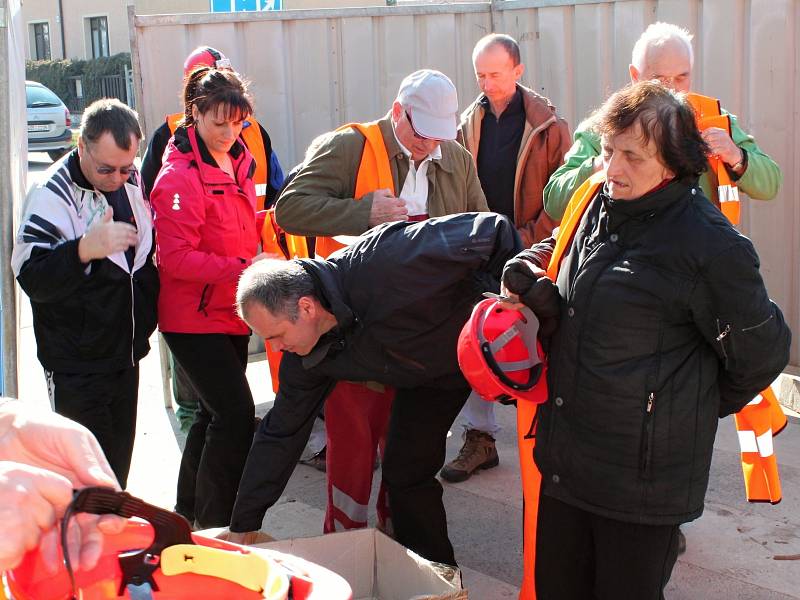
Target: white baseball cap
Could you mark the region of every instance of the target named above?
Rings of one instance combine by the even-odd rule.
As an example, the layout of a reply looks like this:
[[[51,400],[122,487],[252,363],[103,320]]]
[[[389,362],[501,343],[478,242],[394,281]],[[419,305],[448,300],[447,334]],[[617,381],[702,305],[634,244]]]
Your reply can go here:
[[[428,138],[443,140],[455,140],[457,132],[458,100],[455,86],[448,77],[439,71],[428,69],[423,69],[408,75],[402,82],[398,91],[397,100],[411,116],[414,130],[420,135]]]

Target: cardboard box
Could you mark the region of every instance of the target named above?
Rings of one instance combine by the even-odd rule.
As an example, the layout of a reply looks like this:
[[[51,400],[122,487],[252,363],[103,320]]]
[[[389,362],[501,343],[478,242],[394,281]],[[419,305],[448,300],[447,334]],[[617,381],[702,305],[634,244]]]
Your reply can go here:
[[[310,538],[298,538],[254,545],[256,546],[298,556],[338,573],[349,582],[353,590],[353,600],[467,600],[467,591],[460,589],[460,573],[450,570],[449,576],[454,576],[454,583],[441,574],[446,568],[423,559],[382,533],[374,529],[360,529]]]

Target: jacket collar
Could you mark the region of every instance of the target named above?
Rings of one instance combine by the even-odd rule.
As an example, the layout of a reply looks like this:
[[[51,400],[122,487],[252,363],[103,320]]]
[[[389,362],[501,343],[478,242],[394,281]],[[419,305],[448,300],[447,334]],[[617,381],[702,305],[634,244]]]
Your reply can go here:
[[[524,107],[523,96],[521,91],[521,87],[517,85],[516,90],[501,116],[506,115],[515,115],[524,112]],[[489,99],[485,94],[481,94],[478,98],[478,102],[479,102],[484,111],[484,115],[491,110],[491,105]]]
[[[80,161],[78,153],[78,149],[76,146],[69,154],[67,161],[67,167],[73,183],[78,187],[87,191],[95,191],[94,187],[85,176],[80,166]]]
[[[219,167],[216,161],[210,153],[205,143],[197,133],[195,126],[182,126],[176,129],[172,143],[179,152],[191,156],[191,161],[197,166],[202,182],[209,184],[231,184],[230,178]],[[237,173],[237,182],[242,180],[240,170],[245,162],[246,154],[246,149],[240,137],[231,148],[230,153],[233,160],[234,168]]]
[[[600,198],[609,216],[608,231],[614,231],[628,221],[639,222],[645,222],[655,217],[676,203],[683,201],[688,197],[690,192],[697,184],[697,180],[675,180],[635,200],[615,200],[609,197],[605,190],[605,186],[600,194]]]
[[[537,129],[555,119],[555,108],[547,98],[518,83],[516,85],[517,93],[521,98],[527,123],[532,129]],[[476,119],[478,124],[483,118],[488,106],[488,99],[482,92],[471,105],[465,109],[461,115],[461,128],[468,125]]]
[[[407,157],[397,140],[392,124],[391,111],[383,118],[377,121],[380,128],[389,159],[391,160],[400,159],[405,160]],[[448,142],[446,141],[440,145],[441,157],[438,158],[431,156],[432,162],[444,171],[452,173],[455,167],[452,157],[448,153],[443,151],[441,147]]]
[[[354,313],[346,303],[335,275],[336,265],[328,261],[301,259],[296,259],[307,273],[312,277],[317,298],[325,309],[333,314],[337,323],[337,327],[322,336],[308,355],[302,357],[303,366],[308,369],[318,365],[328,354],[332,346],[354,328],[358,320]]]

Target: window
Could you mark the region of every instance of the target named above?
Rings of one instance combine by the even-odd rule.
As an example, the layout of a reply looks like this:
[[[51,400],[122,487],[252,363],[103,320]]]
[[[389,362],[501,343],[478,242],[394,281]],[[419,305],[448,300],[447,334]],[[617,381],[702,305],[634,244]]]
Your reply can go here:
[[[41,23],[35,23],[31,24],[33,60],[51,60],[51,55],[49,33],[49,25],[46,21]]]
[[[92,17],[88,19],[91,43],[92,54],[92,58],[110,57],[109,47],[108,30],[107,17]]]

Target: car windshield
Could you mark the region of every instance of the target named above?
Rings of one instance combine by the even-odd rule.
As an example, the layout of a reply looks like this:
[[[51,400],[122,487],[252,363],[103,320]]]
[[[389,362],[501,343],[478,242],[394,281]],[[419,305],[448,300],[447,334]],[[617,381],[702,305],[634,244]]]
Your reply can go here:
[[[26,86],[26,102],[28,108],[61,106],[61,101],[52,91],[45,87],[33,86]]]

